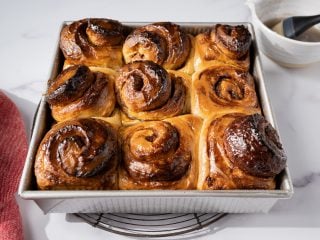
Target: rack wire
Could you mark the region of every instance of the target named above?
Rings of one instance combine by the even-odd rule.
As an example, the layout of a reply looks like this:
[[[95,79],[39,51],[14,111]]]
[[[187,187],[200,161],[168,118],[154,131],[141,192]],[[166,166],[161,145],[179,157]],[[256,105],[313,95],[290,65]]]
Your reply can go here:
[[[75,213],[74,215],[80,218],[92,226],[114,233],[127,236],[157,238],[161,237],[176,236],[201,230],[222,218],[227,214],[223,213],[212,213],[176,214],[166,213],[168,214],[149,214],[109,213]]]

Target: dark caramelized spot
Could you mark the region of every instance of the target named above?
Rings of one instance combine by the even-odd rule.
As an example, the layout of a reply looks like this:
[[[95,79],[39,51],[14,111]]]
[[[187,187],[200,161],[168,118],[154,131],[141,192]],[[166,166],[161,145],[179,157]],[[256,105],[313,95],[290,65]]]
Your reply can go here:
[[[47,101],[51,104],[58,104],[62,102],[69,103],[77,99],[83,95],[90,86],[94,80],[94,75],[87,66],[81,65],[70,67],[66,69],[60,74],[58,76],[51,84],[46,95]]]
[[[140,44],[140,49],[141,47],[145,48],[145,51],[152,51],[152,54],[148,54],[149,58],[145,59],[145,55],[143,54],[140,55],[142,61],[143,60],[151,60],[158,64],[162,65],[167,57],[167,44],[163,36],[159,35],[159,33],[151,31],[146,30],[148,29],[144,29],[140,32],[138,28],[137,32],[133,32],[133,37],[136,33],[140,41],[136,43]]]
[[[87,19],[86,33],[88,36],[89,41],[97,46],[102,46],[106,45],[111,46],[118,45],[122,43],[124,39],[123,36],[123,28],[121,24],[117,21],[108,19]]]
[[[217,24],[215,27],[216,36],[218,40],[219,41],[228,49],[233,52],[236,53],[238,58],[240,58],[246,54],[249,50],[251,43],[251,35],[247,28],[242,25],[233,26],[229,25],[225,25]]]
[[[208,187],[212,187],[214,183],[214,179],[212,177],[208,176],[207,176],[205,180],[206,184],[207,182]]]
[[[235,165],[248,174],[258,177],[273,177],[281,172],[284,168],[286,164],[286,157],[278,136],[276,132],[270,124],[266,121],[262,115],[258,114],[240,117],[239,117],[230,124],[226,129],[224,135],[224,145],[228,156],[233,163]]]
[[[133,89],[136,91],[141,91],[143,87],[144,83],[143,82],[143,78],[138,75],[134,75],[132,76],[133,80]]]
[[[145,139],[150,142],[154,142],[154,140],[158,137],[154,134],[150,136],[146,136]]]

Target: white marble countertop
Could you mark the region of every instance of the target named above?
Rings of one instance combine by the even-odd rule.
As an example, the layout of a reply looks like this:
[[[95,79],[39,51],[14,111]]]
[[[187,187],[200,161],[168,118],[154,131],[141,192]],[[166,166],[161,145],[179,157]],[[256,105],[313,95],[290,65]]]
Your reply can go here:
[[[216,1],[204,0],[190,1],[182,0],[174,1],[170,0],[152,1],[148,0],[126,1],[122,0],[114,1],[88,1],[80,0],[66,1],[58,0],[54,1],[34,0],[32,1],[1,1],[0,16],[1,35],[0,40],[0,61],[1,83],[0,88],[4,90],[18,106],[24,117],[28,133],[35,109],[43,91],[50,69],[61,22],[65,20],[74,20],[86,17],[106,17],[126,21],[158,21],[163,20],[193,22],[229,22],[250,21],[250,13],[242,0],[223,1]],[[319,239],[320,233],[320,144],[319,140],[320,128],[320,63],[301,69],[288,69],[280,67],[262,55],[262,63],[267,87],[276,117],[280,132],[288,157],[288,163],[294,183],[295,193],[292,199],[279,201],[268,214],[246,214],[230,215],[220,221],[213,227],[207,229],[198,236],[199,239],[282,239]],[[54,214],[44,215],[38,207],[31,201],[26,201],[18,199],[23,219],[25,238],[34,240],[57,239],[127,239],[127,238],[100,230],[80,222],[74,223],[66,222],[66,214]]]

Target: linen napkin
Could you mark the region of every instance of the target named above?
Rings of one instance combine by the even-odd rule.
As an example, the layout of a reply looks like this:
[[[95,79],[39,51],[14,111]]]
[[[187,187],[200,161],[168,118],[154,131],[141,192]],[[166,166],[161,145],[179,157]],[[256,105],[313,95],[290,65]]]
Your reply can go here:
[[[14,103],[0,90],[0,240],[19,240],[23,239],[23,235],[21,219],[18,206],[15,199],[15,194],[17,190],[18,184],[27,152],[27,137],[24,123],[18,110]]]

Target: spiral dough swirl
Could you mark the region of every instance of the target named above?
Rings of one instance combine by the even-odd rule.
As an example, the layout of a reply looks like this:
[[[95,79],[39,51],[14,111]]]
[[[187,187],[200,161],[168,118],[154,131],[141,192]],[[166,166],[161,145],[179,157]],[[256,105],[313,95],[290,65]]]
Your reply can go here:
[[[233,26],[217,24],[211,34],[212,39],[218,44],[219,49],[232,58],[240,59],[248,53],[251,43],[251,35],[249,31],[242,25]]]
[[[110,124],[101,120],[95,119],[80,119],[63,122],[56,125],[46,134],[39,147],[36,159],[35,170],[39,188],[59,188],[60,185],[65,185],[65,188],[70,189],[73,187],[81,187],[87,189],[103,189],[109,184],[106,180],[106,174],[115,170],[117,165],[119,151],[118,150],[118,142],[116,132]]]
[[[202,165],[207,167],[200,175],[198,186],[201,189],[275,189],[276,185],[275,177],[286,167],[286,156],[275,129],[266,120],[261,114],[254,114],[250,115],[239,113],[230,113],[207,121],[205,125],[206,131],[202,133],[206,150],[203,156],[204,161]]]
[[[120,67],[122,63],[121,57],[122,59],[121,49],[124,38],[124,32],[122,24],[117,21],[109,19],[104,19],[90,18],[73,22],[73,23],[64,27],[60,36],[60,47],[69,64],[85,64],[90,66],[113,67]]]
[[[194,113],[203,117],[206,117],[212,113],[219,112],[228,112],[242,110],[259,111],[258,100],[256,94],[254,82],[253,78],[250,73],[228,66],[222,66],[220,67],[211,67],[195,75],[193,81],[193,112]]]
[[[81,65],[76,65],[66,69],[55,79],[50,83],[46,96],[47,101],[51,107],[53,117],[58,121],[63,121],[74,118],[81,117],[104,116],[109,116],[114,110],[116,100],[114,92],[114,77],[110,69],[110,74],[99,72],[92,72],[87,66]]]
[[[137,28],[128,36],[124,43],[123,49],[123,53],[126,63],[141,60],[150,60],[162,66],[166,69],[176,69],[183,66],[189,55],[191,47],[191,41],[188,35],[183,32],[178,25],[168,22],[164,22],[160,23],[155,23],[145,26]]]
[[[123,160],[124,166],[130,177],[138,181],[174,181],[179,179],[187,173],[191,160],[191,154],[186,143],[185,143],[178,130],[168,122],[155,121],[136,125],[130,128],[124,138],[123,145]]]
[[[138,119],[149,120],[159,120],[180,114],[184,111],[186,100],[186,88],[183,82],[183,79],[170,74],[160,66],[150,61],[138,61],[133,63],[125,65],[121,70],[118,78],[116,81],[116,93],[118,102],[122,109],[129,117]]]
[[[239,167],[240,169],[249,174],[258,177],[274,177],[282,171],[286,163],[286,157],[278,136],[274,128],[259,114],[240,117],[232,122],[225,131],[224,140],[224,145],[228,156],[232,163]]]
[[[249,71],[250,65],[250,48],[252,40],[251,35],[247,28],[242,25],[233,26],[229,25],[225,25],[217,24],[211,30],[197,35],[195,41],[195,48],[194,67],[196,71],[199,71],[206,68],[213,66],[225,65],[232,66],[239,68],[245,71]]]

